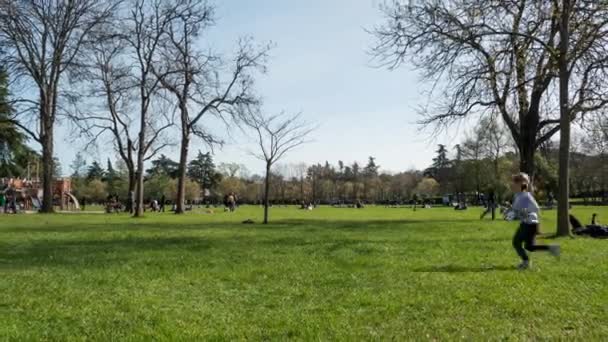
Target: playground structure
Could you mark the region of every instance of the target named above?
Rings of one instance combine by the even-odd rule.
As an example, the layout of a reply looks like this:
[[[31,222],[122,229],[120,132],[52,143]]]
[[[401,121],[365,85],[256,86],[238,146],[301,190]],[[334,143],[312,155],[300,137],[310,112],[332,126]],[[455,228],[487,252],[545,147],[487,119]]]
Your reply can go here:
[[[4,193],[8,199],[14,200],[18,210],[31,211],[35,211],[40,210],[42,201],[43,192],[41,182],[29,180],[24,179],[13,178],[9,179],[0,179],[0,192]],[[62,211],[81,210],[77,198],[72,194],[71,179],[67,178],[60,178],[53,181],[53,205],[57,207]]]

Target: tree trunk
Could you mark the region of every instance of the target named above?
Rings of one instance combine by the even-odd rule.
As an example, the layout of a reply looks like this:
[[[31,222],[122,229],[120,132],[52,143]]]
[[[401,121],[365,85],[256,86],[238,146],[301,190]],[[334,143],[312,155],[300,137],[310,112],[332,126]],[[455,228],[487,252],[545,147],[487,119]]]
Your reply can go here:
[[[316,190],[316,176],[314,170],[312,173],[312,179],[311,183],[312,187],[311,191],[312,203],[315,203],[316,201],[316,195],[317,197]]]
[[[42,159],[43,163],[42,172],[42,177],[43,195],[41,213],[54,213],[53,202],[53,178],[54,168],[53,151],[54,147],[53,142],[53,126],[48,117],[43,117],[44,133],[41,137],[42,147]]]
[[[270,174],[271,164],[267,162],[266,171],[265,183],[264,196],[264,224],[268,224],[269,199],[270,179]]]
[[[557,236],[569,236],[569,169],[570,147],[570,125],[569,94],[568,90],[569,82],[568,61],[567,57],[569,37],[569,24],[570,0],[562,0],[562,7],[560,29],[559,62],[560,98],[560,140],[559,163],[559,177],[558,208],[557,212],[558,218]]]
[[[145,148],[145,117],[146,116],[142,115],[142,123],[140,128],[139,141],[139,146],[137,158],[136,187],[136,200],[135,217],[142,217],[144,213],[144,170]]]
[[[600,194],[600,200],[602,205],[605,204],[606,198],[606,171],[604,171],[604,165],[608,165],[606,159],[606,155],[603,151],[600,155],[600,164],[601,162],[600,171],[600,179],[601,183],[600,188],[601,193]]]
[[[535,160],[534,162],[535,149],[533,145],[533,141],[531,144],[526,138],[524,142],[520,142],[519,146],[520,158],[520,171],[528,174],[531,182],[533,182],[535,170]]]
[[[135,193],[137,180],[136,176],[136,172],[133,165],[131,164],[127,164],[128,170],[128,192],[127,197],[128,199],[125,208],[125,212],[132,213],[134,212],[133,204],[133,200],[130,195],[130,194]]]
[[[496,183],[499,181],[500,177],[500,157],[496,157],[494,161],[494,183]],[[492,186],[495,187],[495,185]]]
[[[182,139],[180,156],[179,167],[179,174],[177,194],[176,205],[176,214],[183,214],[185,211],[185,189],[186,177],[189,142],[190,140],[189,133],[186,126],[182,130]]]

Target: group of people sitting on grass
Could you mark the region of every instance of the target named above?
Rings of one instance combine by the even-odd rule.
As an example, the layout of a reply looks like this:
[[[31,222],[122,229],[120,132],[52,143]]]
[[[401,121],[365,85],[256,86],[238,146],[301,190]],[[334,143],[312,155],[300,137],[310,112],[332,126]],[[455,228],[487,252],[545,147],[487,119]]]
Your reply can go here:
[[[17,199],[16,194],[11,193],[8,191],[0,191],[0,213],[10,214],[9,213],[17,214],[19,210],[19,207],[17,203]]]
[[[109,195],[106,200],[105,207],[106,214],[107,213],[120,213],[125,211],[125,207],[119,199],[117,195]],[[81,207],[83,211],[85,207],[86,200],[87,199],[83,198]]]
[[[158,200],[154,199],[150,201],[150,210],[153,212],[165,212],[165,209],[166,199],[164,195],[161,198],[160,203]]]

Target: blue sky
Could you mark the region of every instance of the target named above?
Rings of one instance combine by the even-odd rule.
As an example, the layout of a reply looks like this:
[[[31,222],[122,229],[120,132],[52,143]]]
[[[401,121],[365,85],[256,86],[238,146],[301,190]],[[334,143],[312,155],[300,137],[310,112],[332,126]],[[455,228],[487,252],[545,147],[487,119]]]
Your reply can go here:
[[[454,135],[432,140],[418,130],[416,108],[428,100],[420,91],[422,87],[416,73],[406,65],[396,71],[374,68],[367,52],[373,41],[365,30],[381,20],[377,0],[291,0],[223,0],[217,2],[217,24],[208,34],[206,43],[218,50],[228,52],[234,50],[238,37],[251,36],[258,42],[272,41],[276,47],[272,50],[268,74],[258,78],[257,91],[263,96],[266,111],[273,113],[283,110],[303,113],[306,120],[319,125],[312,137],[314,141],[287,155],[282,163],[300,162],[313,163],[329,161],[335,165],[339,159],[349,164],[355,160],[365,162],[369,156],[374,156],[383,170],[400,171],[415,167],[424,168],[430,164],[436,144],[446,142],[453,144]],[[216,162],[237,162],[245,164],[254,174],[264,169],[262,163],[249,156],[247,152],[252,143],[239,134],[234,134],[223,149],[214,151]],[[69,165],[79,147],[69,139],[58,138],[57,149],[65,173],[70,173]],[[199,148],[205,151],[205,146],[195,140],[190,150],[193,156]],[[112,152],[106,151],[93,158],[115,158]],[[177,160],[178,153],[177,149],[164,152]]]

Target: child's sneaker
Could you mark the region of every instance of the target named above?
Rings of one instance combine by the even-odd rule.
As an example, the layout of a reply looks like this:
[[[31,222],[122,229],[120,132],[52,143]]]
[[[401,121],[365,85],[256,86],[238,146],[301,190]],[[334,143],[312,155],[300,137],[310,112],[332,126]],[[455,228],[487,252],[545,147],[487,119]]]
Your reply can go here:
[[[561,253],[561,251],[560,246],[556,245],[552,245],[550,246],[549,247],[549,251],[554,257],[559,258]]]
[[[526,270],[530,268],[530,261],[528,260],[524,260],[526,261],[522,261],[522,263],[517,266],[518,270]]]

